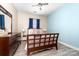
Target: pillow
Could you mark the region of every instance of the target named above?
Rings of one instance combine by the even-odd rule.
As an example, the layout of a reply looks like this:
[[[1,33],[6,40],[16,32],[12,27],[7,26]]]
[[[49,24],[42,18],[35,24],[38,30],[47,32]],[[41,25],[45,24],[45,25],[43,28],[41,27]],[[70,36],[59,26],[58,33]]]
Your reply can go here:
[[[29,29],[29,34],[42,34],[47,32],[43,31],[43,29]]]
[[[42,29],[40,29],[40,34],[43,34],[44,33]]]
[[[37,34],[37,29],[29,29],[29,34]]]

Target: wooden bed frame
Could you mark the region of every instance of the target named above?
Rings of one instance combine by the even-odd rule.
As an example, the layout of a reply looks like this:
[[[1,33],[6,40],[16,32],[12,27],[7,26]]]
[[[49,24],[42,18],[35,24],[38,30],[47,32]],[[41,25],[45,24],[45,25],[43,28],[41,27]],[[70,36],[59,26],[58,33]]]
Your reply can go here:
[[[27,55],[30,55],[30,52],[38,51],[44,49],[55,47],[56,47],[56,50],[58,50],[58,43],[57,45],[59,33],[49,33],[47,34],[28,34],[27,37]]]

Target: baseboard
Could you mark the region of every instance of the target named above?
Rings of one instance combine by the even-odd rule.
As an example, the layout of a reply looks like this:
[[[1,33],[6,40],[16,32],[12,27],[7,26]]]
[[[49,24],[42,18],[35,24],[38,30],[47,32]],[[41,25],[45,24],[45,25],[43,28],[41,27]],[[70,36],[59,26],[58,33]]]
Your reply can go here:
[[[64,45],[75,50],[79,51],[79,48],[76,48],[68,44],[64,43],[60,41],[58,41],[59,43]]]

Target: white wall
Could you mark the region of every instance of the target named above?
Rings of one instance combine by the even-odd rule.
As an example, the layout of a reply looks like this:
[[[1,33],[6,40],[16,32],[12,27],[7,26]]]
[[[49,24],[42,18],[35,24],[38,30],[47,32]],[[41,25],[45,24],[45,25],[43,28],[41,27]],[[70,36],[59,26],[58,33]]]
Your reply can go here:
[[[15,32],[21,32],[23,30],[21,29],[26,29],[26,33],[24,34],[27,34],[27,29],[29,25],[28,26],[29,22],[28,24],[29,21],[29,18],[33,18],[40,19],[40,28],[45,29],[47,28],[47,17],[45,16],[34,15],[34,14],[23,12],[17,12],[15,8],[14,8],[12,4],[8,3],[10,4],[2,4],[1,2],[0,6],[1,5],[12,14],[12,31]]]
[[[27,29],[29,25],[29,24],[28,21],[29,23],[29,18],[33,18],[40,19],[40,28],[45,29],[47,29],[47,17],[45,16],[34,15],[34,14],[23,12],[18,12],[18,31],[21,32],[23,30],[21,29],[26,29],[26,33],[24,34],[27,34]]]
[[[12,30],[13,32],[17,32],[18,31],[17,22],[17,13],[14,7],[9,3],[10,4],[5,4],[1,3],[0,5],[1,5],[8,11],[12,14]]]

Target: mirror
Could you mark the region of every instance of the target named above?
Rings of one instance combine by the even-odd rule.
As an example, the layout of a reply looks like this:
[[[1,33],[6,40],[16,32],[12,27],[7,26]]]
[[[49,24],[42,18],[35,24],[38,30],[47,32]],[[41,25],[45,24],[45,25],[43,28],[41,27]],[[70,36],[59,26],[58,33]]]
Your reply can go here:
[[[5,32],[12,33],[12,16],[4,7],[0,5],[0,30],[4,31]]]

